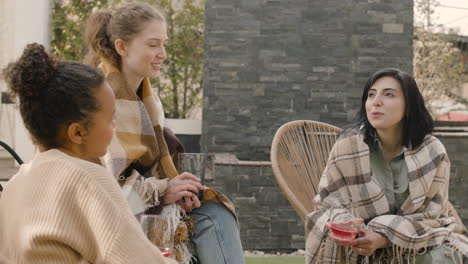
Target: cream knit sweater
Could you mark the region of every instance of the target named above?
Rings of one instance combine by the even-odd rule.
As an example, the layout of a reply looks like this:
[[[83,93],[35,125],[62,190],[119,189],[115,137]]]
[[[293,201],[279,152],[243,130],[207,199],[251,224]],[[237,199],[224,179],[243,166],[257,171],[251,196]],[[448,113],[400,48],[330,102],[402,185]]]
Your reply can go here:
[[[137,221],[131,213],[118,185],[114,178],[102,167],[92,163],[72,157],[58,150],[53,149],[39,154],[28,164],[21,166],[20,170],[6,185],[0,199],[0,255],[12,263],[127,263],[177,263],[172,260],[163,257],[158,249],[147,240]]]

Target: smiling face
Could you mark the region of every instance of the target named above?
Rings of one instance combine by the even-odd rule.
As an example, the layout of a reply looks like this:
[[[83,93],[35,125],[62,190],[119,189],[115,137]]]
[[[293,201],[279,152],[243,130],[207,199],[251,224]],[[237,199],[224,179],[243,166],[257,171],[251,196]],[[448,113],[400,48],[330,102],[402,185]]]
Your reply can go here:
[[[168,39],[166,29],[166,25],[164,22],[157,20],[153,20],[145,24],[142,31],[138,33],[135,37],[125,44],[125,54],[122,58],[122,67],[127,69],[125,71],[140,79],[148,77],[154,78],[158,76],[163,63],[167,57],[166,50]]]
[[[372,85],[368,91],[366,103],[365,105],[367,117],[370,123],[377,131],[377,132],[387,130],[403,130],[403,121],[405,113],[405,99],[403,91],[399,82],[394,78],[386,76],[379,79]]]

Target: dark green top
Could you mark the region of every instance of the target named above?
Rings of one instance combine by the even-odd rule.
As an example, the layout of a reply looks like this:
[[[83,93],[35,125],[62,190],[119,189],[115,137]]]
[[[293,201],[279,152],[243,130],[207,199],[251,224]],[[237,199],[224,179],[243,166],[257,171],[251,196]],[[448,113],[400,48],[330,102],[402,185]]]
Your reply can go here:
[[[391,214],[397,214],[404,201],[409,197],[409,184],[408,169],[404,157],[405,146],[403,147],[400,153],[391,160],[388,160],[381,146],[380,142],[376,139],[373,145],[370,149],[370,163],[373,174],[380,186],[385,192],[386,197],[388,201]]]

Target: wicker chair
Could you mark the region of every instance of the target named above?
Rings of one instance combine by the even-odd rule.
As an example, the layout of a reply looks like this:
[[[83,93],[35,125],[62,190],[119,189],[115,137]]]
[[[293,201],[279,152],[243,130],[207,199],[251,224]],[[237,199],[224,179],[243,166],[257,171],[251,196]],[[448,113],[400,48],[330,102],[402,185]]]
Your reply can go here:
[[[341,129],[332,125],[316,121],[304,120],[298,120],[289,122],[281,126],[276,133],[273,139],[271,150],[271,158],[273,173],[281,189],[304,222],[306,215],[314,210],[312,202],[318,190],[319,181],[328,159],[329,153],[335,142]],[[458,223],[464,226],[462,220],[453,206],[451,202],[448,202],[448,215],[455,217]]]
[[[306,214],[313,211],[312,201],[317,193],[319,180],[328,160],[329,153],[335,142],[341,129],[328,124],[315,121],[305,120],[298,120],[289,122],[280,127],[276,133],[273,140],[271,150],[271,158],[273,173],[280,187],[301,218],[305,221]]]

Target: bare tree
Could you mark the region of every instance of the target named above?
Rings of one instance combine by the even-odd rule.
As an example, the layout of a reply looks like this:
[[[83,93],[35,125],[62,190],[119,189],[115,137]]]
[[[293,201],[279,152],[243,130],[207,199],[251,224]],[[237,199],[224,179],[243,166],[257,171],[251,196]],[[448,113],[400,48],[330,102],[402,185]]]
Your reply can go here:
[[[436,33],[436,29],[440,28],[440,25],[434,24],[434,7],[438,4],[438,0],[415,0],[415,7],[422,17],[422,23],[415,26],[414,37],[414,61],[413,59],[414,76],[426,100],[427,106],[432,113],[436,115],[435,106],[436,101],[454,101],[461,102],[468,105],[467,101],[457,94],[457,90],[461,87],[464,82],[468,81],[468,76],[465,70],[462,53],[454,44],[450,42],[446,35],[440,33]]]

